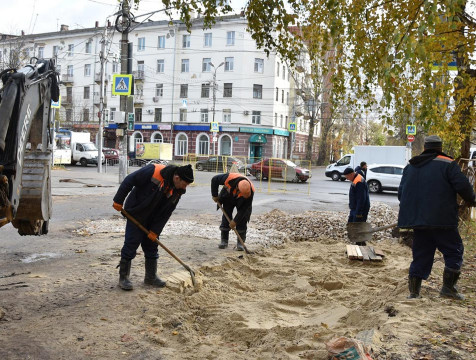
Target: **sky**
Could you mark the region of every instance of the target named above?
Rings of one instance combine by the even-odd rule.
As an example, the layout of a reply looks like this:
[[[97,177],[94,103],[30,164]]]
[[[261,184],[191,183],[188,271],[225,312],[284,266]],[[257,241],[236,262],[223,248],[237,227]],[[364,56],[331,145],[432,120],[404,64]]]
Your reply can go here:
[[[118,1],[114,0],[18,0],[0,0],[0,6],[2,17],[0,24],[0,33],[19,35],[22,30],[27,34],[51,32],[58,31],[61,24],[67,24],[70,30],[84,28],[90,28],[95,26],[95,21],[99,21],[100,26],[104,25],[107,17],[113,14],[119,10]],[[138,10],[131,10],[135,16],[158,10],[163,8],[161,0],[141,0],[140,5]],[[245,4],[247,0],[231,0],[231,4],[233,8],[239,11]],[[150,19],[155,20],[161,19],[160,15],[155,15]]]

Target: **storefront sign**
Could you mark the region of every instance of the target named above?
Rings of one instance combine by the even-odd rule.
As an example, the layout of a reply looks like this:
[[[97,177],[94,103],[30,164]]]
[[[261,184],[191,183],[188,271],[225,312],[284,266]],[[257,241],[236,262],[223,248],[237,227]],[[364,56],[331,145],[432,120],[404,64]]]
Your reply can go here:
[[[267,143],[267,139],[266,139],[265,135],[261,134],[257,134],[253,135],[249,138],[249,142],[252,143]]]
[[[285,136],[289,136],[289,131],[286,130],[274,129],[274,134],[277,135]]]
[[[202,126],[198,125],[174,125],[174,130],[181,131],[200,131],[209,132],[210,128],[209,125]]]
[[[267,134],[273,134],[273,129],[261,128],[244,127],[240,127],[240,132],[250,133]]]

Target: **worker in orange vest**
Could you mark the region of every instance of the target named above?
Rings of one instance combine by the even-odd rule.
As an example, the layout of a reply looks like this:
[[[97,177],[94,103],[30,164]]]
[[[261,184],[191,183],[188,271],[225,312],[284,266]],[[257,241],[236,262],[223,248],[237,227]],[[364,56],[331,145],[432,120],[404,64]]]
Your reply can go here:
[[[119,265],[119,286],[124,290],[132,290],[133,286],[129,279],[132,259],[136,257],[136,251],[141,245],[145,259],[145,274],[144,283],[157,287],[163,287],[167,284],[157,276],[158,244],[154,241],[161,233],[164,227],[177,205],[187,186],[194,181],[192,165],[178,166],[172,165],[150,164],[128,175],[121,184],[113,200],[113,208],[121,212],[125,200],[124,209],[139,221],[145,227],[150,230],[148,235],[144,233],[131,221],[127,219],[124,244],[121,251],[121,259]]]
[[[356,172],[350,167],[345,169],[343,173],[347,180],[351,181],[351,185],[349,191],[349,204],[350,212],[348,222],[366,222],[370,207],[369,192],[367,184],[364,177]]]
[[[244,243],[246,239],[247,226],[252,212],[252,203],[255,189],[251,181],[244,175],[237,173],[226,173],[214,176],[211,181],[211,192],[213,201],[222,204],[224,210],[228,217],[233,220],[229,223],[225,215],[222,216],[222,221],[220,226],[221,234],[221,241],[218,247],[222,249],[228,248],[229,233],[230,229],[236,229]],[[237,240],[237,251],[243,251],[244,249],[240,242]],[[233,219],[232,215],[235,207],[238,211]],[[224,185],[219,194],[218,191],[220,185]]]

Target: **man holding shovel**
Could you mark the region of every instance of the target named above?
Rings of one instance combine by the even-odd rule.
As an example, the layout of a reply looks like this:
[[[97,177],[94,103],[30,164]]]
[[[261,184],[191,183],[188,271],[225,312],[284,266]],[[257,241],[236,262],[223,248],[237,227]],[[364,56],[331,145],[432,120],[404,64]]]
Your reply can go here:
[[[398,193],[400,208],[397,225],[401,228],[414,228],[414,236],[412,249],[413,259],[409,271],[409,298],[419,298],[422,279],[427,279],[431,272],[436,248],[443,254],[445,265],[443,276],[443,285],[440,292],[441,296],[462,300],[464,296],[457,291],[455,286],[459,278],[463,259],[464,246],[458,231],[458,214],[457,193],[473,207],[475,203],[475,196],[472,186],[467,178],[461,171],[457,163],[450,157],[442,152],[442,141],[437,135],[425,137],[423,153],[412,158],[404,169]]]
[[[349,223],[354,222],[366,222],[370,207],[369,192],[367,184],[364,177],[356,172],[351,168],[346,168],[343,173],[347,180],[351,181],[351,185],[349,191],[349,204],[350,212],[348,220]]]
[[[223,206],[223,210],[227,215],[223,214],[220,227],[221,233],[221,242],[218,247],[222,249],[228,248],[229,233],[230,229],[236,229],[244,243],[246,239],[247,223],[249,222],[252,211],[252,203],[255,190],[254,186],[248,178],[238,173],[226,173],[214,176],[211,181],[211,192],[213,201]],[[244,249],[239,240],[237,243],[237,251],[243,251]],[[237,212],[234,218],[232,217],[233,211],[236,206]],[[222,191],[218,194],[219,185],[223,185]],[[233,219],[229,223],[227,217]]]
[[[145,258],[145,274],[144,283],[157,287],[163,287],[167,284],[157,277],[158,244],[154,241],[161,233],[187,186],[194,181],[192,165],[180,166],[170,165],[150,164],[128,175],[121,184],[113,200],[113,208],[118,211],[122,211],[124,201],[127,197],[124,207],[126,211],[142,224],[145,228],[150,230],[147,235],[131,221],[127,219],[124,244],[121,251],[121,259],[119,265],[119,286],[124,290],[132,290],[133,286],[129,279],[132,259],[136,256],[136,249],[141,245]]]

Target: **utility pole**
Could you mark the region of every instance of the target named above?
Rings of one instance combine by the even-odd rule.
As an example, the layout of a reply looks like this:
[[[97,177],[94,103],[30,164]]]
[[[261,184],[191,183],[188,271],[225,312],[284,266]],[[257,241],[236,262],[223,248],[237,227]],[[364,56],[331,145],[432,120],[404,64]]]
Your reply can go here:
[[[127,145],[127,96],[120,96],[120,111],[125,113],[126,124],[121,126],[118,130],[118,145],[120,153],[119,160],[119,183],[121,183],[127,175],[127,154],[128,150]],[[121,52],[121,74],[127,74],[128,64],[128,34],[130,26],[130,18],[129,13],[130,11],[129,0],[122,0],[122,23]]]
[[[216,94],[216,73],[218,69],[219,68],[224,65],[224,62],[221,62],[216,68],[211,62],[210,65],[214,68],[213,81],[213,103],[212,122],[215,122],[215,114]],[[213,141],[213,155],[215,155],[215,141]]]
[[[106,20],[103,37],[101,41],[100,62],[100,96],[99,119],[98,146],[98,173],[102,173],[102,160],[103,138],[103,131],[104,107],[104,92],[105,72],[106,54],[107,24]]]

